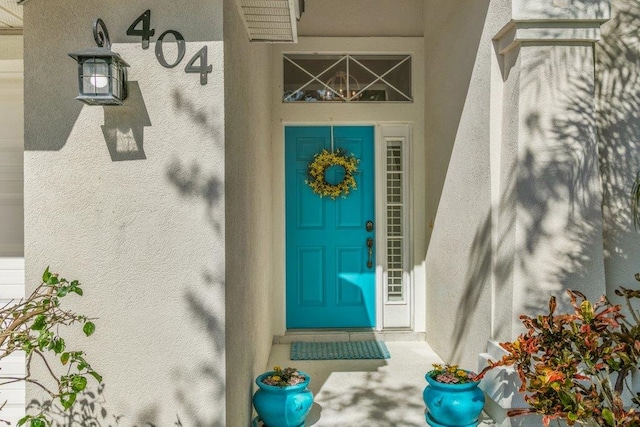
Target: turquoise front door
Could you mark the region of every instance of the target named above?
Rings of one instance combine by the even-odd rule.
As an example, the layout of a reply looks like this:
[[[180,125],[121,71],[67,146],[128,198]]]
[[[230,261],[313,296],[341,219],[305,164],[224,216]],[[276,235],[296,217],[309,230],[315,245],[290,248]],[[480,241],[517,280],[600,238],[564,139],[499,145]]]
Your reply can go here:
[[[375,323],[375,291],[374,178],[374,129],[370,126],[336,126],[296,127],[285,127],[286,242],[286,286],[287,328],[320,328],[373,327]],[[324,149],[331,150],[333,141],[333,150],[342,149],[359,159],[358,172],[355,176],[357,188],[345,198],[320,197],[306,184],[308,164]],[[329,177],[329,181],[341,179],[340,169],[334,167],[328,171],[338,175]]]

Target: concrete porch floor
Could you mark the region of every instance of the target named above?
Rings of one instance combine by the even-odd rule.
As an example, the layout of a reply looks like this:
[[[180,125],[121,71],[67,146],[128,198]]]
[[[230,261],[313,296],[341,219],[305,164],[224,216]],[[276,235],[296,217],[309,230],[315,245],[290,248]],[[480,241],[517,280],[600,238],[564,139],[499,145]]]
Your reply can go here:
[[[426,426],[422,393],[426,383],[424,376],[433,363],[443,363],[425,341],[400,342],[396,341],[385,341],[391,355],[391,359],[381,360],[339,360],[317,361],[290,361],[290,343],[274,344],[270,355],[268,369],[274,366],[294,367],[311,375],[310,389],[314,394],[314,405],[308,417],[305,426],[323,427],[353,427],[364,426],[371,427]],[[480,426],[496,426],[491,420],[484,417]]]

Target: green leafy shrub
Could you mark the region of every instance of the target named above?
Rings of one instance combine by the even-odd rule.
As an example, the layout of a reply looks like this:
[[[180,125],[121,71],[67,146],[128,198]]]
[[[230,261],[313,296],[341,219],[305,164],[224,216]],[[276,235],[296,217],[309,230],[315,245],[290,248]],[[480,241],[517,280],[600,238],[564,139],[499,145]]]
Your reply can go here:
[[[70,282],[50,272],[48,266],[42,277],[42,282],[30,296],[16,303],[12,302],[0,309],[0,361],[16,351],[24,351],[26,356],[26,375],[22,377],[4,378],[0,385],[23,381],[37,385],[48,393],[53,400],[58,399],[65,410],[73,405],[79,393],[86,389],[89,376],[101,383],[103,378],[86,362],[84,351],[68,351],[65,340],[58,334],[61,328],[79,324],[87,337],[95,332],[95,324],[86,316],[61,308],[61,300],[71,294],[84,295],[80,284],[76,279]],[[40,360],[45,366],[56,386],[50,386],[45,381],[32,377],[31,368],[34,358]],[[52,424],[45,413],[34,415],[27,415],[18,422],[18,426],[28,424],[32,427],[44,427]],[[47,354],[53,354],[61,366],[52,366]],[[64,373],[56,375],[55,370]]]

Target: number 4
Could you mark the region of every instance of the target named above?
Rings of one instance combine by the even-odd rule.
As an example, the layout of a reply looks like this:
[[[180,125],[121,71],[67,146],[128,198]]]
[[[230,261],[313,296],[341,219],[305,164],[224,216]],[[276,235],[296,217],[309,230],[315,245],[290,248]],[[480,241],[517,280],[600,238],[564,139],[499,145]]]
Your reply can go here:
[[[134,21],[129,27],[126,33],[127,35],[136,36],[142,36],[142,49],[148,49],[149,45],[149,38],[155,34],[155,29],[150,29],[151,24],[150,11],[151,10],[147,10]],[[140,23],[142,23],[142,29],[136,29],[136,26]]]
[[[212,65],[208,65],[207,52],[207,46],[203,46],[191,59],[185,68],[185,73],[200,73],[200,81],[201,85],[206,85],[208,77],[207,74],[212,72]],[[194,66],[194,62],[199,59],[200,61],[199,66]]]

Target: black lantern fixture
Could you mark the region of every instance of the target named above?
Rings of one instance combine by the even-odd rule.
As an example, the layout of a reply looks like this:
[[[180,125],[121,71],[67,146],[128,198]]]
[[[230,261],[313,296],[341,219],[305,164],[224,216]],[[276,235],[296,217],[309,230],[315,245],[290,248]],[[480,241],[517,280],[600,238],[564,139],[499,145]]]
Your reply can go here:
[[[127,96],[127,70],[128,64],[116,53],[112,52],[108,32],[102,19],[98,18],[93,22],[93,34],[98,46],[68,54],[78,62],[78,73],[79,95],[75,98],[89,105],[122,105]]]

